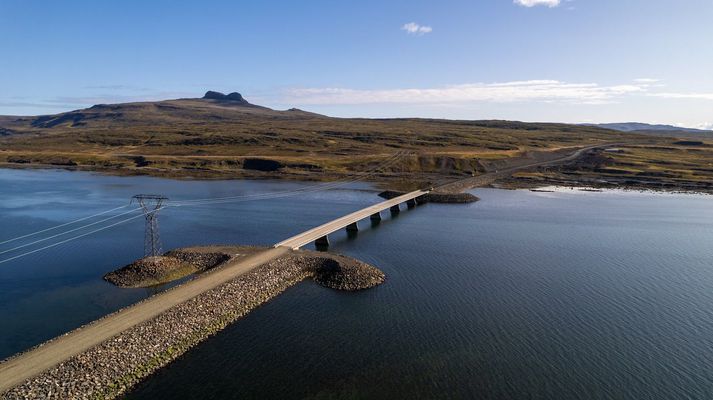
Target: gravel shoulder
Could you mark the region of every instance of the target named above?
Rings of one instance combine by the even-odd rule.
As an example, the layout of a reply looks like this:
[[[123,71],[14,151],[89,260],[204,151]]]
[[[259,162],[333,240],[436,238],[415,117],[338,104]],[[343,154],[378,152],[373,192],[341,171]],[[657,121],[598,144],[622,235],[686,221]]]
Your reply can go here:
[[[378,269],[348,257],[318,252],[292,250],[281,248],[256,249],[253,254],[225,264],[175,288],[119,311],[7,360],[0,364],[0,391],[3,399],[51,399],[82,398],[105,399],[120,396],[137,383],[215,333],[298,282],[310,277],[325,286],[348,291],[366,289],[384,282],[385,276]],[[238,248],[225,247],[222,251],[235,253]]]

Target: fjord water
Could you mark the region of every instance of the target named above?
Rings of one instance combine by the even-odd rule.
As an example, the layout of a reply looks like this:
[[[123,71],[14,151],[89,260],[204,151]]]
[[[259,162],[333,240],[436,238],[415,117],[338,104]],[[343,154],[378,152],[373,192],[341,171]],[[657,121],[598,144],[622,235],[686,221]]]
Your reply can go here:
[[[368,220],[354,239],[341,232],[333,236],[331,250],[354,256],[381,268],[388,275],[386,284],[364,292],[344,293],[323,288],[309,281],[300,283],[181,357],[127,395],[129,399],[308,398],[663,399],[704,399],[713,398],[713,213],[710,196],[611,192],[570,192],[544,193],[485,189],[474,191],[483,201],[469,205],[422,205],[372,227]],[[143,222],[140,218],[126,224],[0,265],[0,357],[10,355],[162,289],[117,289],[101,280],[101,275],[142,255]],[[174,199],[218,197],[301,188],[313,184],[255,181],[179,181],[142,177],[111,177],[75,172],[0,170],[0,241],[120,205],[139,192],[163,193]],[[270,244],[325,221],[379,200],[367,185],[316,193],[289,198],[165,209],[160,216],[162,238],[166,248],[196,244],[223,243]]]

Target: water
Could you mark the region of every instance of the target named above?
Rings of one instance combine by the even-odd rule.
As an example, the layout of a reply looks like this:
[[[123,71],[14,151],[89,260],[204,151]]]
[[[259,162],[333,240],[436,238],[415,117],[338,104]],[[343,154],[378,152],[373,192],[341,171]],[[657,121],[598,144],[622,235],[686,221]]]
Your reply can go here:
[[[359,293],[340,293],[306,282],[297,285],[164,368],[126,397],[131,399],[296,398],[667,399],[713,399],[713,242],[713,213],[708,196],[584,192],[540,193],[525,191],[476,190],[482,201],[471,205],[424,205],[370,228],[367,220],[355,240],[337,233],[330,249],[360,258],[385,270],[388,282],[377,288]],[[0,356],[8,355],[152,293],[146,290],[116,289],[100,280],[102,274],[141,255],[143,230],[141,219],[98,235],[0,265]],[[0,171],[1,240],[119,205],[136,192],[159,192],[175,198],[213,197],[303,187],[310,184],[267,182],[184,182],[146,178],[122,178],[56,171]],[[197,243],[273,243],[302,230],[377,201],[373,192],[362,190],[338,190],[284,199],[163,210],[161,228],[166,248]]]

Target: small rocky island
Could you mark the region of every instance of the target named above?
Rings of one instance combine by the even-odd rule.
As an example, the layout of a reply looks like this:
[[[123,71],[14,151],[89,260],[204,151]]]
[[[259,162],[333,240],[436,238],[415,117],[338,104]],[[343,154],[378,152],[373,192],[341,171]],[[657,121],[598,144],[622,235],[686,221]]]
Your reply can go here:
[[[200,248],[196,249],[179,249],[168,252],[162,256],[148,257],[137,260],[126,266],[105,275],[103,279],[117,286],[126,288],[149,287],[167,283],[184,277],[188,275],[204,271],[215,267],[231,259],[231,255],[224,252],[211,251],[211,249]]]
[[[263,250],[264,248],[249,246],[206,246],[177,249],[170,251],[161,256],[147,257],[135,261],[130,264],[105,275],[103,279],[117,286],[128,288],[149,287],[171,282],[193,274],[205,272],[233,260],[237,260]],[[377,268],[350,257],[329,253],[301,250],[280,258],[280,263],[303,272],[320,285],[334,289],[348,291],[367,289],[383,283],[385,279],[384,273]]]

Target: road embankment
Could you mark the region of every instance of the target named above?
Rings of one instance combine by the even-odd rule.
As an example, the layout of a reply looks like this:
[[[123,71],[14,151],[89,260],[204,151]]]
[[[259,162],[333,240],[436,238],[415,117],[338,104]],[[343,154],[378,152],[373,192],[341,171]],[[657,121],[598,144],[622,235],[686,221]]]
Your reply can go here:
[[[417,201],[423,203],[457,204],[471,203],[481,200],[476,196],[469,193],[456,193],[434,192],[430,192],[419,197]],[[404,192],[391,190],[387,190],[379,193],[379,196],[386,199],[393,199],[406,193]]]
[[[142,380],[207,338],[302,280],[311,277],[322,285],[343,290],[358,290],[372,287],[385,281],[385,275],[376,268],[348,257],[309,251],[291,251],[173,307],[151,319],[133,326],[91,348],[73,356],[4,393],[2,399],[34,399],[38,398],[55,399],[80,398],[108,399],[118,397]],[[213,272],[220,272],[221,267],[217,267]]]

